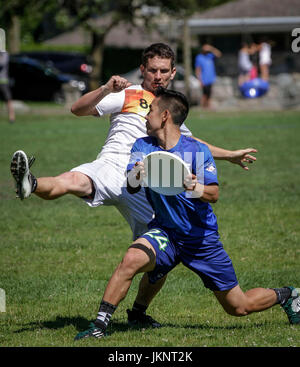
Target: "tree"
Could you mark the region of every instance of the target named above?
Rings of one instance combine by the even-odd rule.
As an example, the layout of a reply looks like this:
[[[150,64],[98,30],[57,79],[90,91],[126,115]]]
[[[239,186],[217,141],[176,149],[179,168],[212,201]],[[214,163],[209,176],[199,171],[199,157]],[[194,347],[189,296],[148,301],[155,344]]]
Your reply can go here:
[[[19,17],[23,15],[24,8],[26,0],[13,0],[11,1],[7,1],[2,4],[1,3],[0,12],[1,27],[6,31],[7,48],[9,52],[18,52],[20,47],[19,37],[20,33],[20,24]]]
[[[92,42],[91,49],[91,55],[93,62],[93,71],[91,77],[91,88],[95,89],[99,84],[103,61],[103,55],[105,39],[110,30],[121,22],[125,22],[133,24],[138,20],[143,20],[145,25],[149,27],[155,23],[156,17],[152,17],[151,12],[139,12],[143,7],[147,6],[159,8],[162,13],[167,13],[174,16],[187,16],[198,10],[205,9],[209,7],[217,5],[228,0],[139,0],[116,0],[112,1],[102,0],[63,0],[61,6],[62,11],[67,11],[76,24],[81,26],[87,30],[91,35]],[[97,21],[98,16],[102,18],[102,22]]]
[[[105,38],[111,29],[121,22],[125,22],[134,23],[136,10],[140,7],[140,5],[131,0],[115,0],[115,2],[103,0],[64,0],[62,5],[64,11],[67,11],[74,24],[82,26],[85,29],[91,34],[91,57],[93,61],[93,70],[91,74],[91,88],[95,89],[99,84],[102,69]]]
[[[209,8],[217,6],[233,0],[149,0],[147,4],[159,5],[162,11],[174,17],[174,19],[183,19],[183,31],[182,38],[183,50],[183,54],[185,74],[185,93],[189,100],[190,94],[190,81],[189,81],[191,73],[191,57],[190,34],[189,30],[188,21],[189,17],[195,13],[205,10]]]
[[[42,21],[44,14],[49,12],[60,4],[58,1],[50,0],[11,0],[3,2],[0,7],[0,22],[1,26],[6,32],[7,44],[7,48],[10,53],[16,53],[20,51],[21,39],[21,29],[25,22],[27,29],[32,30]]]
[[[8,30],[8,42],[10,52],[18,52],[20,47],[20,18],[22,22],[22,30],[27,29],[27,34],[34,33],[34,31],[44,19],[45,15],[52,16],[61,29],[72,29],[73,27],[80,26],[87,30],[91,35],[91,56],[93,63],[93,70],[91,76],[91,88],[94,89],[99,85],[102,69],[105,38],[112,28],[122,22],[134,24],[143,20],[146,28],[154,25],[158,17],[149,12],[140,12],[146,6],[159,9],[160,14],[167,14],[174,17],[181,18],[186,18],[195,12],[223,3],[230,0],[114,0],[112,1],[104,0],[10,0],[5,2],[0,8],[0,19],[2,26]]]

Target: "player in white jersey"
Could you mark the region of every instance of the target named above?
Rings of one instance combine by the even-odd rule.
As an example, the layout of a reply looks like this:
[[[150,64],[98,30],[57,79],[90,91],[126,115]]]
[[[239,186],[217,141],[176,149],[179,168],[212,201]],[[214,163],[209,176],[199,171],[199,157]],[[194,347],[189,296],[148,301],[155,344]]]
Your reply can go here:
[[[145,119],[154,96],[151,92],[146,90],[140,85],[132,85],[117,93],[111,93],[101,100],[96,106],[97,113],[102,116],[110,113],[110,127],[106,141],[96,160],[92,163],[88,163],[72,169],[72,172],[80,172],[91,178],[94,184],[95,192],[92,198],[85,198],[86,203],[92,207],[106,204],[115,205],[130,225],[133,233],[133,237],[136,238],[147,230],[147,225],[152,219],[153,212],[143,192],[141,194],[139,198],[140,201],[138,206],[136,199],[132,200],[132,196],[127,193],[126,186],[126,181],[125,172],[129,160],[131,148],[136,139],[147,135],[146,130]],[[189,136],[192,135],[189,129],[184,125],[181,129],[182,134]]]
[[[159,86],[167,87],[176,74],[176,69],[174,65],[174,54],[169,46],[160,43],[151,45],[144,51],[140,68],[143,78],[142,86],[133,86],[125,79],[119,76],[114,76],[104,85],[84,95],[74,103],[71,110],[76,116],[101,116],[105,114],[110,114],[111,125],[105,145],[95,161],[77,167],[68,172],[63,173],[55,177],[41,177],[36,179],[29,169],[34,160],[28,159],[24,151],[18,151],[14,153],[11,164],[11,171],[16,183],[18,196],[22,199],[30,196],[33,192],[38,196],[47,200],[56,199],[66,194],[72,194],[84,199],[90,206],[109,205],[115,205],[131,226],[134,238],[144,233],[148,223],[152,218],[153,212],[142,191],[137,195],[128,195],[125,184],[125,171],[130,155],[131,148],[135,140],[146,135],[146,124],[143,118],[148,112],[148,108],[154,97],[154,92]],[[251,148],[233,151],[226,150],[207,144],[215,159],[224,159],[238,164],[247,169],[245,162],[252,162],[256,158],[249,154],[257,151]],[[147,276],[144,276],[141,281],[138,295],[136,301],[137,305],[147,306],[163,284],[165,278],[153,286],[148,283]],[[187,135],[192,135],[186,127],[181,131]],[[129,315],[129,321],[135,319]]]

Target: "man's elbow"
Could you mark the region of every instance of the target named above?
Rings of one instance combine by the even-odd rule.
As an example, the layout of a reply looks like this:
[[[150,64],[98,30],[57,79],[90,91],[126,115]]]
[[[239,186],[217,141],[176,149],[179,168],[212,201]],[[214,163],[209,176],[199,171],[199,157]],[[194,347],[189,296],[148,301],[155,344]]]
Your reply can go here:
[[[83,107],[85,108],[78,106],[75,102],[71,107],[71,113],[75,115],[80,117],[85,116],[97,116],[97,112],[96,108],[89,108]]]
[[[216,194],[212,195],[212,197],[210,201],[212,203],[216,203],[218,201],[219,195],[217,192]]]
[[[212,203],[216,203],[218,201],[219,197],[219,190],[218,186],[215,186],[210,194],[210,198],[209,202]]]
[[[72,105],[71,108],[71,113],[77,116],[80,116],[78,109],[77,110],[76,105]]]

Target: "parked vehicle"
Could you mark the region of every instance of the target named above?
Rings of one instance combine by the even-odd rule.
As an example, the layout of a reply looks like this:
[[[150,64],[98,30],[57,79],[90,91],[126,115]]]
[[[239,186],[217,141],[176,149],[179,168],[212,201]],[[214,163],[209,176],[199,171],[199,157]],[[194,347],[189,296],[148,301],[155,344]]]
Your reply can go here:
[[[199,80],[192,74],[189,79],[190,81],[190,105],[196,105],[200,103],[201,93],[201,88]],[[184,77],[185,73],[184,69],[181,65],[177,65],[176,68],[177,71],[174,80],[170,84],[170,88],[178,91],[185,94],[185,84]],[[141,73],[139,67],[123,75],[122,76],[132,83],[135,84],[141,84],[142,80]]]
[[[90,61],[88,57],[84,54],[76,52],[67,52],[45,51],[32,51],[28,52],[22,52],[13,56],[24,56],[32,58],[41,61],[45,63],[49,66],[54,67],[60,71],[65,73],[82,76],[83,77],[88,77],[92,70],[92,66]]]
[[[40,101],[55,101],[62,104],[66,99],[66,93],[75,93],[82,95],[87,91],[87,87],[86,82],[77,76],[62,73],[55,69],[55,68],[28,57],[10,56],[9,69],[10,85],[13,99]]]

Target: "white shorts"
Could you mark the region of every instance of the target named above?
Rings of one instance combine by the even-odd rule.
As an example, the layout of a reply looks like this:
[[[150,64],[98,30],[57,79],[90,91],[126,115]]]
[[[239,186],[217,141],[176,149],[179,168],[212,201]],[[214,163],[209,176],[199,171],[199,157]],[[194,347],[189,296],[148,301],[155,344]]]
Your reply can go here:
[[[102,159],[98,159],[92,162],[84,164],[74,168],[71,171],[81,172],[91,178],[93,182],[95,190],[94,199],[82,198],[89,206],[94,207],[102,205],[114,205],[124,217],[129,224],[133,233],[133,239],[135,239],[144,233],[148,230],[147,225],[153,218],[153,210],[146,198],[143,187],[137,194],[128,194],[126,187],[126,178],[124,173],[122,170],[118,170],[110,163]]]

